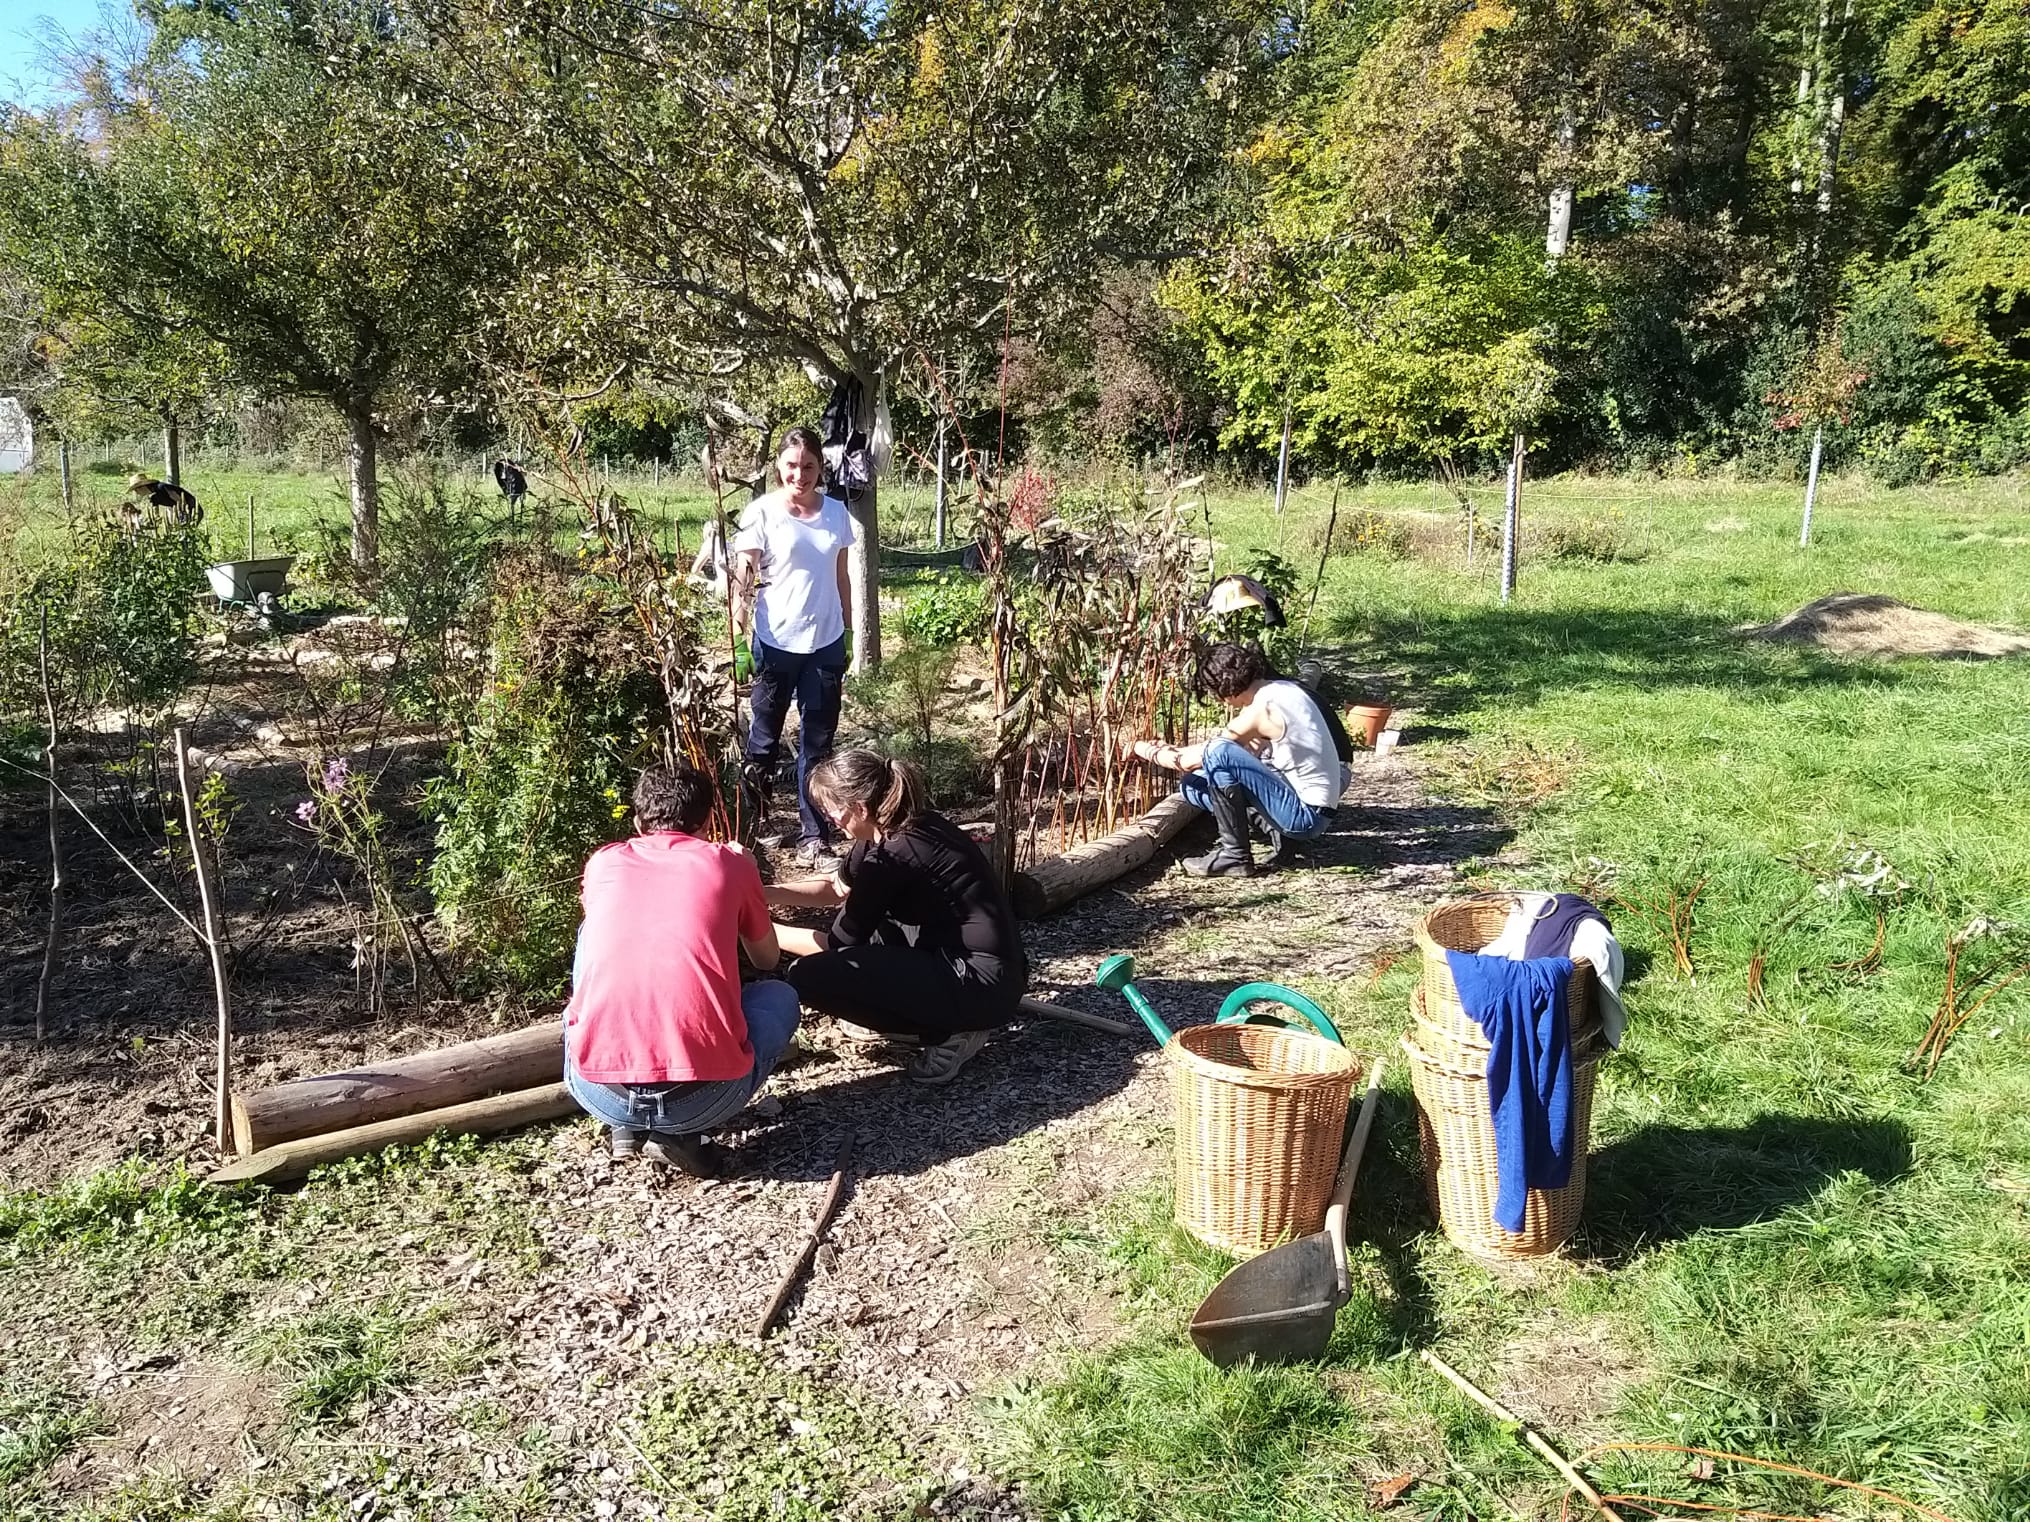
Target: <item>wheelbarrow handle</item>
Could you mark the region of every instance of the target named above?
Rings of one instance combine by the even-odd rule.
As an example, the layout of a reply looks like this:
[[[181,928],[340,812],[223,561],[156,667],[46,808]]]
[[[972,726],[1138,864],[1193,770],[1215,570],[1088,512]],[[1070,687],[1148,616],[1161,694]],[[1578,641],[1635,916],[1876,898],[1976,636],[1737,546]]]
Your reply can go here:
[[[1370,1071],[1363,1101],[1343,1158],[1337,1183],[1327,1211],[1326,1224],[1335,1265],[1335,1292],[1341,1304],[1350,1295],[1350,1277],[1346,1245],[1346,1220],[1358,1172],[1377,1108],[1385,1058],[1377,1054]]]

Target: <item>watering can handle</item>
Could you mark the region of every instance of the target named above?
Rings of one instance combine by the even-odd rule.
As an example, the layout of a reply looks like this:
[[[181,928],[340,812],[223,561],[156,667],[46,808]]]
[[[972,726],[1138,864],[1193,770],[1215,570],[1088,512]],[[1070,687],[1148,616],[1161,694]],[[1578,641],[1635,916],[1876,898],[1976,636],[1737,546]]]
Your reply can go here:
[[[1296,991],[1275,983],[1255,982],[1236,988],[1223,1002],[1216,1017],[1217,1024],[1243,1023],[1249,1018],[1248,1007],[1255,1003],[1271,1003],[1283,1006],[1301,1016],[1319,1035],[1339,1046],[1345,1043],[1335,1024],[1316,1003]]]
[[[1336,1295],[1342,1304],[1350,1292],[1350,1279],[1346,1249],[1346,1219],[1360,1165],[1377,1107],[1385,1059],[1378,1055],[1373,1062],[1363,1100],[1341,1166],[1338,1181],[1327,1211],[1326,1226],[1334,1258]]]

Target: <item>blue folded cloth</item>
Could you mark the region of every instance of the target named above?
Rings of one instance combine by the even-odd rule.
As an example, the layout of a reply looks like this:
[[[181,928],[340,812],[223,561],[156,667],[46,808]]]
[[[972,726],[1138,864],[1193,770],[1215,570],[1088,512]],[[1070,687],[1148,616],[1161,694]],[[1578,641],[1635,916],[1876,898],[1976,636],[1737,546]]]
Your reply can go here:
[[[1561,1188],[1569,1182],[1574,1153],[1572,1102],[1574,1074],[1566,994],[1576,964],[1566,956],[1517,960],[1447,950],[1447,960],[1463,1009],[1480,1025],[1491,1046],[1486,1075],[1496,1143],[1498,1188],[1493,1214],[1496,1225],[1509,1232],[1522,1231],[1528,1190]]]

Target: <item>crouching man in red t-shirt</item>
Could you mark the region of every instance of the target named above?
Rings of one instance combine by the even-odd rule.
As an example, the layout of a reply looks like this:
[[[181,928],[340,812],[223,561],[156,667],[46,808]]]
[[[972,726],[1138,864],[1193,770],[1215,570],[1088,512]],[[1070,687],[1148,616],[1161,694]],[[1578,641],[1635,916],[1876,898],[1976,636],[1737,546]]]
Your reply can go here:
[[[767,979],[741,988],[738,957],[743,949],[756,970],[773,972],[781,957],[756,864],[738,848],[695,837],[710,815],[715,795],[710,777],[691,767],[650,766],[639,778],[632,796],[638,835],[595,851],[584,871],[572,995],[565,1012],[565,1082],[583,1109],[610,1126],[614,1157],[641,1155],[706,1176],[719,1172],[723,1157],[695,1136],[732,1118],[757,1094],[792,1040],[799,1018],[799,998],[787,982]]]

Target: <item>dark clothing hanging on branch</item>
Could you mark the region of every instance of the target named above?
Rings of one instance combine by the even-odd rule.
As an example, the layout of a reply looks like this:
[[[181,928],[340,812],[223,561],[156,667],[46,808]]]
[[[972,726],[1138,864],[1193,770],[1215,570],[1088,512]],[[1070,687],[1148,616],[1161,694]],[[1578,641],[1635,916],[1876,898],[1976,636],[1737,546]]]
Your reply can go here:
[[[849,500],[873,487],[876,473],[868,434],[856,425],[865,404],[865,390],[859,380],[850,376],[836,385],[821,417],[825,439],[826,492]]]

